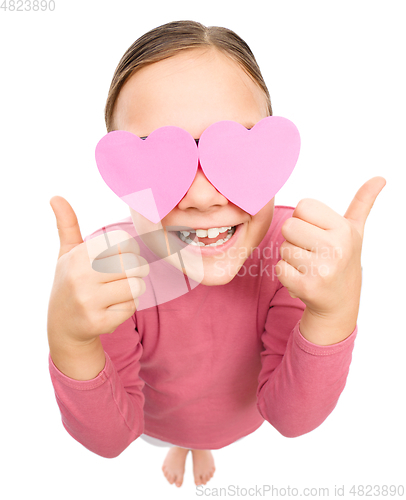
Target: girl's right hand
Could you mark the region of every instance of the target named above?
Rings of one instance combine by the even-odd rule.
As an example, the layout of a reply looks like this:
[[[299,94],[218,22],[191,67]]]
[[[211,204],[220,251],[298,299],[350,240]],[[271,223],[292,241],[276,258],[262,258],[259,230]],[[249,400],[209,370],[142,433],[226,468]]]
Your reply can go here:
[[[53,196],[50,203],[56,217],[60,243],[60,248],[48,310],[48,337],[68,344],[88,344],[101,334],[111,333],[122,323],[134,314],[139,304],[138,297],[145,292],[146,286],[143,279],[149,272],[149,265],[145,259],[139,255],[140,251],[138,243],[126,231],[114,231],[107,233],[109,240],[109,247],[106,251],[106,238],[105,234],[83,242],[77,218],[70,204],[61,196]],[[95,268],[103,271],[98,272]]]

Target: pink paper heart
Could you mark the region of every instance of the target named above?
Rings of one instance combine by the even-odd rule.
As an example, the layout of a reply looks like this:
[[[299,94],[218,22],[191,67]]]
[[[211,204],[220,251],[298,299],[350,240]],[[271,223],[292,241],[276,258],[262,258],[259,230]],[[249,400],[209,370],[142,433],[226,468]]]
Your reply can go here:
[[[207,178],[223,196],[253,216],[269,202],[289,178],[296,164],[300,149],[300,135],[295,125],[288,119],[276,116],[269,116],[256,123],[254,127],[249,130],[239,123],[231,121],[221,121],[213,124],[203,131],[199,141],[199,157],[201,166]]]
[[[127,131],[113,131],[104,136],[98,143],[96,147],[96,161],[100,174],[108,186],[128,205],[139,213],[155,223],[159,222],[179,203],[190,187],[196,175],[198,164],[198,152],[194,138],[186,131],[176,126],[166,126],[155,130],[144,140]]]

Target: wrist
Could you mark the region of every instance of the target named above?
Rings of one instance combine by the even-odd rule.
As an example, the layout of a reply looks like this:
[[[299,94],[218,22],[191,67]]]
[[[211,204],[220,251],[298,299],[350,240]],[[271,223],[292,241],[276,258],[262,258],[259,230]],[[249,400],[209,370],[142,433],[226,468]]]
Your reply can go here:
[[[302,336],[307,340],[315,344],[324,346],[336,344],[344,340],[351,335],[356,327],[357,321],[357,316],[353,315],[325,315],[325,316],[315,313],[306,307],[299,324],[299,330]]]
[[[53,362],[60,372],[69,377],[76,380],[90,380],[96,377],[104,368],[106,360],[103,347],[98,336],[91,341],[81,342],[74,342],[66,341],[61,343],[50,338],[49,341],[50,355]]]

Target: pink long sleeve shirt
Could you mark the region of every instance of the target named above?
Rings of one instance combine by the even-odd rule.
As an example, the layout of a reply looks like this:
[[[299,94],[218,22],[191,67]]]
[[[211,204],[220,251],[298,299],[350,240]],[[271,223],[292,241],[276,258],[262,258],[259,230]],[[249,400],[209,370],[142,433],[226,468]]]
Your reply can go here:
[[[68,433],[92,452],[107,458],[116,457],[143,433],[180,446],[195,449],[220,449],[255,431],[266,420],[284,436],[294,437],[310,432],[321,424],[333,410],[345,385],[350,365],[357,328],[342,342],[327,347],[311,343],[300,334],[300,322],[305,306],[300,299],[293,299],[274,274],[274,267],[280,258],[279,248],[284,240],[280,230],[283,222],[292,215],[294,207],[276,206],[271,226],[260,244],[229,284],[211,287],[200,284],[175,298],[154,306],[139,310],[112,333],[100,337],[105,353],[106,361],[104,369],[93,380],[81,381],[72,379],[60,372],[49,354],[49,370],[63,424]],[[176,272],[169,264],[159,261],[150,266],[150,273],[145,279],[147,289],[145,300],[159,293],[153,290],[164,269],[166,273]],[[106,232],[121,229],[137,237],[132,221],[129,217],[105,228]],[[103,227],[86,238],[91,238],[103,233]],[[148,256],[148,248],[141,248],[141,255]]]

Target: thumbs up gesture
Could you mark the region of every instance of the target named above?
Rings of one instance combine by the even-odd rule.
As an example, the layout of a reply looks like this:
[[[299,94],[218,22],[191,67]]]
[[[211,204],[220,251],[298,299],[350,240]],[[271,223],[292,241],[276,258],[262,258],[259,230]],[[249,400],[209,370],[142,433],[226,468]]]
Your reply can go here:
[[[306,306],[299,327],[301,334],[310,341],[322,345],[328,345],[340,342],[350,335],[355,328],[358,315],[362,280],[361,263],[361,253],[365,223],[376,198],[387,182],[383,177],[374,177],[367,181],[357,192],[343,217],[321,202],[313,199],[303,199],[299,202],[292,215],[283,225],[281,231],[285,240],[280,247],[281,260],[276,264],[275,271],[279,280],[293,298],[299,298]]]
[[[77,218],[70,204],[62,197],[56,196],[49,200],[56,218],[60,242],[60,248],[48,310],[48,336],[50,343],[58,341],[67,344],[84,344],[94,341],[100,334],[111,333],[122,323],[134,314],[139,303],[138,297],[145,292],[146,286],[143,279],[149,272],[149,266],[146,260],[139,255],[140,251],[137,241],[124,231],[113,231],[83,242]],[[105,252],[106,236],[110,239],[111,247]],[[97,259],[96,266],[92,266],[92,261]],[[104,270],[99,273],[94,267]]]

